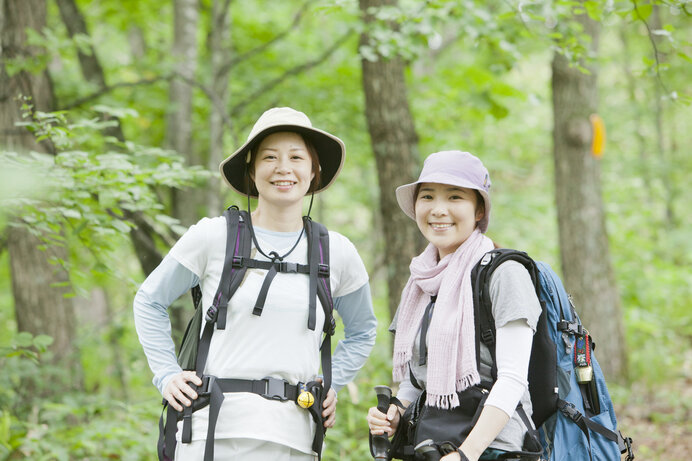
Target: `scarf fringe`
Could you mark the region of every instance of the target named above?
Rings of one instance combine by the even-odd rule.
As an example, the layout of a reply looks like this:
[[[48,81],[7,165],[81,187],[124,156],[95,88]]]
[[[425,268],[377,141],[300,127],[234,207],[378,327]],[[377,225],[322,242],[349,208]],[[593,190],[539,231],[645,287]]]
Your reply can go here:
[[[447,410],[458,407],[460,404],[458,393],[472,386],[480,383],[480,375],[476,371],[456,381],[457,392],[449,394],[431,394],[429,391],[426,397],[426,405],[429,406]]]
[[[448,394],[444,395],[433,395],[428,393],[426,397],[426,406],[434,407],[445,410],[457,407],[459,406],[459,399],[457,393]]]
[[[473,370],[472,372],[458,380],[457,379],[456,386],[457,392],[460,392],[481,382],[479,374],[477,370]]]

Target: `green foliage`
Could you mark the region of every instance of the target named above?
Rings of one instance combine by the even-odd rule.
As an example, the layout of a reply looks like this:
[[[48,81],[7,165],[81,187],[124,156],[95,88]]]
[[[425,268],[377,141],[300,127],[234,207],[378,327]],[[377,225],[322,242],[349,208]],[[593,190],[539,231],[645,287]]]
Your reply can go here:
[[[46,113],[34,111],[27,101],[25,105],[27,121],[22,124],[35,134],[38,141],[50,141],[58,151],[55,155],[34,153],[26,154],[8,151],[0,152],[0,160],[5,166],[2,176],[9,179],[17,177],[37,186],[32,190],[3,190],[2,201],[4,212],[12,215],[11,225],[23,226],[44,240],[47,245],[64,245],[98,250],[91,253],[96,260],[103,262],[106,255],[122,245],[122,238],[134,225],[127,219],[128,213],[141,212],[151,217],[151,226],[164,236],[170,231],[180,233],[182,229],[173,218],[168,217],[155,191],[156,187],[184,187],[209,176],[199,168],[185,168],[180,155],[158,148],[144,147],[131,142],[120,143],[103,135],[102,131],[114,125],[115,121],[101,121],[95,118],[70,121],[65,111]],[[103,116],[123,118],[137,115],[135,110],[95,106],[95,111]]]

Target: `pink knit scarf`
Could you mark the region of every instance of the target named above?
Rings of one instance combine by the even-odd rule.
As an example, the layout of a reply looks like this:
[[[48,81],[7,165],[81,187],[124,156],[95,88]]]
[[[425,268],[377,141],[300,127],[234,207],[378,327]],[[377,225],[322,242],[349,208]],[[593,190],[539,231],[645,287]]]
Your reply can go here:
[[[475,359],[475,332],[471,281],[470,272],[485,253],[493,249],[493,242],[476,229],[456,251],[438,261],[438,249],[431,244],[418,256],[412,259],[410,266],[411,275],[403,291],[399,309],[394,344],[393,377],[396,382],[406,378],[415,338],[419,331],[425,309],[431,296],[438,295],[428,331],[427,390],[426,405],[445,409],[459,406],[459,401],[457,393],[480,381]]]

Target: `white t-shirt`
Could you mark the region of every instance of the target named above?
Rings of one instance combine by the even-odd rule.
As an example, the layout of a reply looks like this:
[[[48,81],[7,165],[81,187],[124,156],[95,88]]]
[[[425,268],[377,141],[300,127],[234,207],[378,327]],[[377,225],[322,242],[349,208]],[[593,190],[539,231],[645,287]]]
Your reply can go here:
[[[261,317],[251,314],[267,271],[258,269],[248,269],[243,282],[228,303],[226,330],[215,330],[212,339],[205,374],[223,378],[261,379],[268,376],[283,379],[292,384],[311,381],[319,375],[320,359],[319,350],[324,320],[324,312],[318,299],[316,308],[317,320],[314,332],[307,328],[309,279],[306,274],[278,273],[271,283]],[[254,438],[282,444],[310,454],[314,433],[314,423],[309,413],[291,401],[281,402],[266,399],[256,394],[246,393],[226,393],[220,412],[216,428],[216,438]],[[199,277],[203,295],[203,306],[210,306],[219,284],[225,256],[226,222],[225,217],[203,218],[189,229],[170,251],[171,256]],[[341,234],[329,231],[330,283],[333,297],[344,296],[362,287],[368,280],[367,272],[353,244]],[[261,249],[268,255],[272,250],[282,255],[290,249],[294,241],[282,248],[275,248],[267,241],[286,241],[281,234],[255,228],[256,237]],[[208,407],[194,413],[192,419],[192,440],[202,440],[207,437]],[[299,244],[284,261],[307,265],[307,240],[304,235]],[[252,244],[251,258],[267,261]]]

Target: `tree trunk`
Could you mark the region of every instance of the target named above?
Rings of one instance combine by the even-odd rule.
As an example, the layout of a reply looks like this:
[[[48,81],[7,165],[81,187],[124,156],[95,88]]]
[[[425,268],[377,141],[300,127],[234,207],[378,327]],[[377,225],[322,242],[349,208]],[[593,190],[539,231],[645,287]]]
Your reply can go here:
[[[210,122],[210,142],[208,166],[211,171],[217,171],[223,155],[224,113],[228,96],[229,73],[230,67],[224,65],[230,50],[229,1],[214,0],[212,7],[212,18],[210,36],[212,91]],[[208,214],[220,214],[223,210],[221,186],[221,182],[215,177],[210,177],[207,198]]]
[[[176,76],[171,82],[169,90],[169,110],[167,117],[165,144],[167,148],[174,150],[185,158],[188,165],[198,165],[202,163],[200,156],[192,150],[192,106],[193,88],[189,83],[195,79],[198,57],[197,34],[199,15],[197,0],[174,0],[174,39],[172,47],[172,55],[176,61],[174,69]],[[189,187],[181,190],[175,188],[171,190],[171,199],[173,215],[185,226],[191,226],[201,217],[199,211],[204,208],[205,196],[203,188]],[[178,337],[184,331],[189,313],[186,303],[173,303],[169,308],[174,337]]]
[[[395,188],[400,185],[412,182],[418,166],[417,135],[407,99],[406,83],[404,74],[405,66],[402,60],[398,57],[387,59],[380,57],[375,63],[362,57],[363,85],[366,105],[365,109],[372,146],[377,163],[380,198],[380,210],[384,230],[385,250],[385,262],[387,269],[389,308],[392,317],[396,310],[401,292],[409,276],[409,267],[411,259],[419,248],[420,236],[416,225],[400,210],[395,197]],[[396,4],[393,0],[360,0],[360,8],[367,26],[375,20],[368,11],[372,7]],[[366,32],[361,37],[361,46],[370,43],[370,38]]]
[[[171,82],[169,92],[169,111],[167,115],[166,135],[165,144],[167,148],[177,151],[186,159],[188,165],[195,165],[201,163],[199,156],[193,152],[191,139],[192,129],[192,101],[193,89],[189,82],[194,80],[197,66],[197,27],[199,15],[197,0],[174,0],[174,40],[171,53],[176,61],[174,70],[176,75],[183,78],[174,78]],[[188,226],[196,222],[199,218],[198,209],[203,206],[204,196],[199,189],[190,187],[184,190],[173,189],[172,194],[173,215],[184,225]]]
[[[71,299],[66,296],[70,290],[69,275],[62,265],[51,262],[51,257],[63,260],[67,258],[66,248],[53,245],[45,251],[38,249],[45,243],[22,227],[9,227],[7,245],[9,250],[15,313],[18,330],[28,332],[34,335],[45,334],[53,337],[54,341],[50,348],[59,362],[67,365],[75,373],[71,377],[75,383],[80,383],[79,362],[74,345],[75,335],[75,317]],[[45,143],[38,144],[32,134],[26,128],[14,126],[22,119],[18,95],[29,97],[35,110],[48,111],[53,110],[53,98],[52,85],[46,72],[31,73],[23,71],[9,77],[4,60],[19,59],[28,59],[42,52],[26,44],[26,29],[40,31],[46,26],[46,6],[43,0],[2,0],[0,4],[0,64],[0,129],[3,134],[1,148],[21,152],[35,151],[52,153],[52,147]]]
[[[661,168],[662,184],[665,191],[665,224],[667,228],[673,227],[676,220],[674,210],[674,182],[671,173],[674,163],[667,151],[666,144],[666,135],[664,127],[664,120],[666,113],[665,95],[660,81],[660,76],[657,75],[657,79],[654,83],[655,92],[654,105],[655,126],[656,138],[656,146]],[[652,13],[650,21],[650,26],[652,30],[663,30],[660,7],[659,5],[653,5]],[[657,55],[658,66],[661,67],[665,66],[665,55],[660,51],[662,39],[659,35],[652,34],[651,39],[656,45],[654,51]],[[657,73],[661,71],[657,68]]]
[[[590,74],[583,73],[577,67],[570,67],[568,60],[562,55],[556,53],[552,63],[552,82],[554,121],[554,149],[556,194],[562,266],[566,287],[573,294],[576,306],[585,324],[598,344],[602,359],[601,364],[607,376],[614,378],[623,378],[626,374],[626,360],[622,313],[618,293],[610,260],[601,189],[599,160],[591,153],[592,134],[589,119],[590,115],[596,112],[598,99],[596,69],[590,68]],[[591,51],[596,54],[600,24],[590,19],[585,14],[575,18],[584,26],[584,32],[592,38]]]
[[[124,211],[125,218],[133,222],[137,226],[130,231],[130,238],[143,271],[147,275],[156,268],[162,260],[162,256],[155,246],[153,229],[147,225],[140,213]],[[57,0],[60,14],[70,37],[73,38],[77,35],[89,36],[84,18],[74,0]],[[91,44],[89,53],[78,52],[82,74],[84,78],[102,88],[106,86],[105,76],[95,51]],[[119,142],[124,142],[125,138],[118,119],[114,119],[119,123],[113,127],[107,128],[106,134],[115,137]]]

